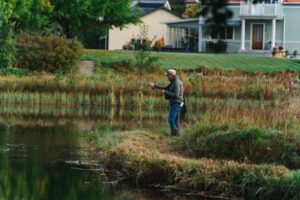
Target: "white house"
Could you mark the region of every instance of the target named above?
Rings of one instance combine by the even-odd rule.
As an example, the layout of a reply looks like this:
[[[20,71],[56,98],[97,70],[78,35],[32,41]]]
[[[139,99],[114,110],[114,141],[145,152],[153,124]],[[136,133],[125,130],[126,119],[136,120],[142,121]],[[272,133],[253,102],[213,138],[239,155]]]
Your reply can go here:
[[[259,53],[270,54],[273,48],[279,48],[283,47],[290,52],[300,52],[300,28],[299,24],[300,14],[300,0],[262,0],[255,4],[251,1],[241,0],[227,0],[227,7],[233,12],[233,17],[227,20],[227,23],[220,28],[219,32],[212,31],[211,27],[204,17],[189,19],[182,19],[164,22],[168,25],[168,34],[166,38],[170,38],[167,44],[175,48],[186,48],[190,51],[206,52],[211,50],[212,42],[216,42],[221,40],[225,42],[225,51],[231,53]],[[204,7],[210,4],[204,3],[200,6]],[[183,39],[187,40],[187,44],[183,43]],[[193,0],[186,0],[186,2],[190,2]]]
[[[163,38],[167,38],[168,31],[167,30],[167,25],[162,22],[168,21],[179,20],[180,18],[171,12],[170,3],[166,0],[140,0],[133,3],[141,9],[142,15],[140,18],[141,23],[147,24],[148,30],[148,39],[153,40],[153,39],[157,40]],[[139,34],[140,30],[140,24],[127,24],[124,29],[117,28],[113,28],[109,30],[108,48],[110,50],[118,50],[122,49],[125,44],[131,41],[131,39],[137,38]]]

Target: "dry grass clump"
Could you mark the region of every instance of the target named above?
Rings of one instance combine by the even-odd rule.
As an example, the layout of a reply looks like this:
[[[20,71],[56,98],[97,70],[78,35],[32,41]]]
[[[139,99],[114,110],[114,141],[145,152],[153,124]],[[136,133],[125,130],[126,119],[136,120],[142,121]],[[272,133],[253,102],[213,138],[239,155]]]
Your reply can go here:
[[[204,157],[218,159],[227,159],[236,160],[240,162],[257,163],[269,163],[285,165],[290,168],[298,169],[300,166],[300,145],[299,134],[296,132],[285,132],[274,130],[263,130],[253,127],[240,128],[238,125],[231,127],[225,124],[221,125],[212,124],[208,125],[201,123],[186,131],[176,142],[176,149],[180,149],[188,155],[199,158]]]

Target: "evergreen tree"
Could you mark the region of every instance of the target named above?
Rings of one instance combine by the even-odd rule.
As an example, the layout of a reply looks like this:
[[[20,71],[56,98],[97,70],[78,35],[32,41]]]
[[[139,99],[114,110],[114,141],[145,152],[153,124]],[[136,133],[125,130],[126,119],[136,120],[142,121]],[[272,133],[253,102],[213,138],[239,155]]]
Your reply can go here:
[[[173,12],[179,16],[181,16],[184,12],[186,8],[186,6],[184,0],[169,0],[169,2],[171,6],[172,12]]]

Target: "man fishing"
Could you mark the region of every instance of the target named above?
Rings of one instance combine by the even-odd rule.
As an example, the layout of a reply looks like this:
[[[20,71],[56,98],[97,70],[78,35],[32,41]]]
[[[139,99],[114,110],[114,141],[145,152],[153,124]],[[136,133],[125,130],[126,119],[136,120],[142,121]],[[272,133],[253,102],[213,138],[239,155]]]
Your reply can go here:
[[[181,109],[182,108],[184,104],[183,93],[183,86],[181,80],[176,75],[176,71],[173,69],[168,69],[166,73],[167,79],[171,82],[165,87],[161,86],[153,82],[150,82],[149,85],[150,85],[152,89],[160,89],[165,96],[165,99],[169,100],[170,104],[170,109],[168,119],[171,129],[171,136],[175,136],[179,134],[179,116]]]

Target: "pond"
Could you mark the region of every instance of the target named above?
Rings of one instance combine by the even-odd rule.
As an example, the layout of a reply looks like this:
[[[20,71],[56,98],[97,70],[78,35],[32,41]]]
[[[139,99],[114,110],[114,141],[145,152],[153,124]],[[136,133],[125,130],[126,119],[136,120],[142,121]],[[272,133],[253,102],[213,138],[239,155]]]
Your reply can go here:
[[[66,200],[85,199],[83,200],[103,199],[107,200],[114,199],[139,199],[150,200],[154,199],[158,200],[171,199],[160,193],[152,192],[148,190],[136,189],[126,186],[118,186],[118,188],[110,186],[97,170],[84,169],[67,163],[77,162],[85,159],[83,150],[89,147],[83,146],[81,140],[84,133],[95,129],[112,130],[125,130],[141,128],[153,128],[153,126],[167,131],[167,125],[166,120],[167,110],[162,114],[158,112],[148,111],[132,111],[122,112],[115,108],[111,109],[101,108],[50,107],[13,105],[0,108],[0,199],[18,200],[21,199],[46,199],[57,200],[61,199]]]

